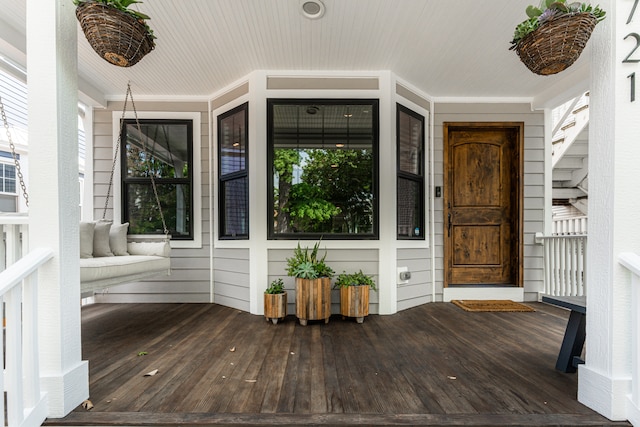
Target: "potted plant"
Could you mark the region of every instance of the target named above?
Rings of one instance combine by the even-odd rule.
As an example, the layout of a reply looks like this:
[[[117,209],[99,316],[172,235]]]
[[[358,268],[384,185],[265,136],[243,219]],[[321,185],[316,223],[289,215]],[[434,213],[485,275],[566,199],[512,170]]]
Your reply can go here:
[[[155,47],[154,36],[153,32],[146,22],[150,17],[138,11],[129,8],[129,6],[141,2],[137,0],[72,0],[76,6],[76,16],[87,39],[94,50],[104,59],[112,64],[123,67],[130,67],[138,62]]]
[[[328,324],[331,312],[331,278],[335,272],[325,263],[326,251],[322,257],[318,257],[319,245],[318,241],[311,250],[307,247],[303,248],[298,244],[292,257],[287,258],[287,275],[295,277],[296,291],[296,313],[301,325],[306,326],[308,320],[317,320],[324,319]]]
[[[279,278],[272,281],[265,291],[264,296],[264,314],[267,321],[271,320],[273,324],[277,324],[279,319],[284,319],[287,314],[287,294],[284,288],[283,279]]]
[[[515,50],[523,63],[533,72],[540,75],[549,75],[557,73],[567,68],[577,60],[597,23],[604,19],[606,13],[598,6],[594,7],[586,3],[576,2],[569,3],[565,0],[541,0],[539,8],[532,5],[527,7],[526,11],[528,18],[516,26],[510,49]]]
[[[334,288],[340,289],[340,312],[343,317],[355,317],[358,323],[363,323],[364,319],[369,313],[369,295],[370,289],[377,290],[372,277],[365,274],[360,270],[355,273],[348,273],[344,272],[337,277]]]

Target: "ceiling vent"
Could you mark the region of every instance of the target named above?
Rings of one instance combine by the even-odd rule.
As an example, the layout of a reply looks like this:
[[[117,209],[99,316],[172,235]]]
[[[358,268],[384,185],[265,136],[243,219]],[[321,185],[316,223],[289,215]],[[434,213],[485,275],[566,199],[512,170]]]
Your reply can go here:
[[[325,11],[325,7],[323,3],[319,0],[301,0],[301,11],[302,15],[309,19],[319,19],[324,15]]]

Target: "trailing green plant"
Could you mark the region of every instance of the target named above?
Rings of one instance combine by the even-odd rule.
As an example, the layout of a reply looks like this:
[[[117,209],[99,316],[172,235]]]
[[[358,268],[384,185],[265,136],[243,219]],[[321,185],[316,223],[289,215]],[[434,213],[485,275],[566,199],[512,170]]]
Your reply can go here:
[[[377,290],[375,283],[372,277],[363,273],[360,269],[358,272],[352,273],[348,273],[344,272],[338,275],[334,285],[334,289],[343,288],[341,287],[358,286],[366,285],[375,291]]]
[[[301,248],[299,241],[297,246],[294,250],[293,256],[287,259],[287,274],[290,276],[307,279],[313,279],[323,277],[333,277],[334,273],[333,269],[327,265],[325,261],[326,255],[326,250],[322,257],[318,256],[320,242],[317,242],[311,250],[309,247]]]
[[[114,8],[131,16],[140,21],[144,23],[148,34],[153,38],[156,38],[153,33],[153,31],[145,21],[151,18],[145,14],[130,8],[129,7],[134,4],[143,3],[142,1],[136,0],[72,0],[75,6],[78,6],[83,3],[92,2],[106,5]]]
[[[281,294],[285,292],[284,288],[284,284],[283,279],[279,278],[277,279],[272,281],[265,291],[266,294]]]
[[[516,26],[510,49],[515,49],[519,42],[546,22],[563,15],[583,13],[589,13],[595,17],[598,22],[602,21],[605,17],[606,12],[599,7],[599,5],[594,7],[587,3],[577,2],[568,3],[567,0],[541,0],[539,8],[530,4],[526,9],[527,19]]]

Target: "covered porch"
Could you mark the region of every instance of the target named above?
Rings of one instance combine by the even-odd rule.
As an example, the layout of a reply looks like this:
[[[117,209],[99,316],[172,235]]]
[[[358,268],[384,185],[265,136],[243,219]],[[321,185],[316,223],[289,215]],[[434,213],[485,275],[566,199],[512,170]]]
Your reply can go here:
[[[477,424],[545,424],[570,424],[608,423],[591,409],[613,420],[640,421],[640,369],[638,277],[639,230],[633,212],[637,212],[638,104],[635,100],[635,60],[625,62],[635,51],[627,34],[636,34],[635,2],[604,0],[607,18],[597,29],[583,58],[564,74],[549,78],[531,75],[508,49],[509,39],[528,2],[505,0],[494,6],[411,1],[399,6],[385,0],[324,1],[328,8],[325,18],[312,20],[300,15],[297,0],[256,3],[252,1],[195,2],[187,13],[177,2],[148,2],[161,42],[147,61],[124,73],[103,62],[81,39],[70,0],[3,1],[0,51],[26,75],[28,49],[30,173],[29,250],[34,252],[0,281],[7,308],[7,365],[21,369],[7,369],[9,425],[19,425],[30,410],[27,425],[37,425],[44,419],[85,425],[132,413],[145,421],[124,420],[120,423],[177,424],[174,414],[217,413],[212,419],[194,419],[201,425],[230,422],[269,410],[276,413],[246,422],[281,424],[336,422],[369,424],[377,417],[415,425],[420,419],[403,420],[405,411],[434,423],[467,422],[475,416]],[[440,190],[447,190],[443,128],[448,123],[516,123],[519,129],[518,182],[515,279],[499,296],[512,295],[533,305],[545,287],[543,251],[534,238],[551,227],[551,106],[590,89],[593,115],[589,125],[590,201],[587,354],[578,376],[564,376],[552,370],[565,323],[564,313],[545,308],[516,318],[532,320],[519,324],[513,315],[474,316],[456,312],[448,303],[444,249],[447,212]],[[273,328],[259,317],[265,283],[284,274],[284,260],[297,242],[268,238],[267,161],[267,98],[286,98],[372,98],[380,107],[380,235],[332,241],[329,250],[340,269],[366,264],[380,286],[377,313],[359,329],[344,321],[312,326],[302,334],[293,320]],[[185,302],[173,291],[188,282],[192,305],[99,305],[81,310],[78,260],[77,119],[78,99],[88,103],[87,130],[92,139],[89,216],[94,217],[105,198],[124,86],[133,79],[146,114],[172,119],[188,115],[194,130],[193,239],[176,246],[171,265],[177,273],[164,283],[121,286],[126,302]],[[249,116],[249,229],[247,239],[221,239],[217,120],[246,102]],[[422,189],[425,229],[414,241],[397,237],[396,109],[401,104],[422,116],[428,136],[422,158],[427,166]],[[151,380],[167,381],[161,373],[191,362],[192,371],[223,375],[225,363],[246,364],[229,393],[200,381],[185,368],[171,378],[187,379],[183,389],[145,388],[136,368],[149,359],[164,366]],[[357,345],[379,375],[340,383]],[[278,397],[266,402],[256,366],[269,366],[282,377]],[[256,345],[289,341],[288,353],[277,368]],[[195,359],[177,357],[169,339],[188,344],[186,350],[200,349]],[[207,401],[192,407],[173,406],[174,398],[187,403],[200,387]],[[398,283],[399,269],[417,260],[410,283]],[[131,346],[145,341],[160,352],[139,356]],[[247,335],[239,344],[209,342],[211,335],[228,340],[235,329],[234,339]],[[76,408],[88,396],[98,404],[90,413]],[[121,373],[136,370],[131,384],[123,374],[112,382],[104,372]],[[171,323],[165,316],[176,307],[185,311]],[[110,208],[115,222],[121,218],[120,200]],[[125,394],[149,399],[126,402]],[[462,284],[464,296],[476,290]],[[322,350],[318,357],[304,348]],[[219,319],[206,323],[213,312]]]
[[[363,324],[334,315],[328,324],[314,322],[302,328],[293,315],[275,326],[262,317],[214,304],[96,304],[82,308],[83,358],[89,362],[91,411],[80,406],[63,419],[48,419],[45,425],[321,425],[629,425],[610,421],[576,401],[577,375],[558,372],[554,368],[568,312],[542,303],[528,303],[536,312],[468,313],[450,303],[430,303],[389,316],[370,315]],[[145,373],[158,369],[157,375],[144,377]]]

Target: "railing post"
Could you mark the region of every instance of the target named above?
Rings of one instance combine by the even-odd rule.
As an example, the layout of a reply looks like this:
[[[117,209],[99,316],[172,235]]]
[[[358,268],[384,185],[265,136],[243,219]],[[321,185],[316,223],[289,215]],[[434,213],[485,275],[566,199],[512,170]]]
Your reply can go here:
[[[631,275],[631,326],[630,330],[631,340],[631,393],[628,397],[629,401],[627,405],[627,419],[634,425],[640,425],[640,320],[640,314],[637,309],[640,303],[640,256],[629,252],[619,254],[619,260],[620,264],[629,270]]]
[[[23,388],[22,375],[23,371],[22,360],[22,347],[21,314],[20,309],[22,302],[22,286],[15,286],[13,289],[9,290],[5,297],[6,330],[6,367],[7,391],[7,413],[9,426],[17,426],[21,425],[24,418]]]
[[[640,340],[637,335],[640,331],[640,316],[637,309],[632,309],[632,392],[632,401],[637,408],[640,408]],[[640,279],[638,275],[632,274],[632,307],[637,308],[640,301],[639,297],[640,291],[638,288],[640,287]]]
[[[24,336],[23,349],[24,366],[26,367],[25,390],[25,403],[26,407],[35,407],[41,397],[40,389],[39,366],[38,325],[38,313],[37,309],[38,303],[38,277],[37,272],[24,279],[24,302],[22,311],[23,325],[23,330],[30,332]]]
[[[620,263],[631,272],[631,353],[632,365],[631,367],[632,381],[631,387],[632,391],[630,398],[631,402],[635,407],[636,415],[639,415],[640,407],[640,337],[638,336],[640,332],[640,315],[636,309],[640,303],[640,256],[633,253],[622,253],[619,257]],[[640,419],[636,419],[632,420],[637,423]]]

